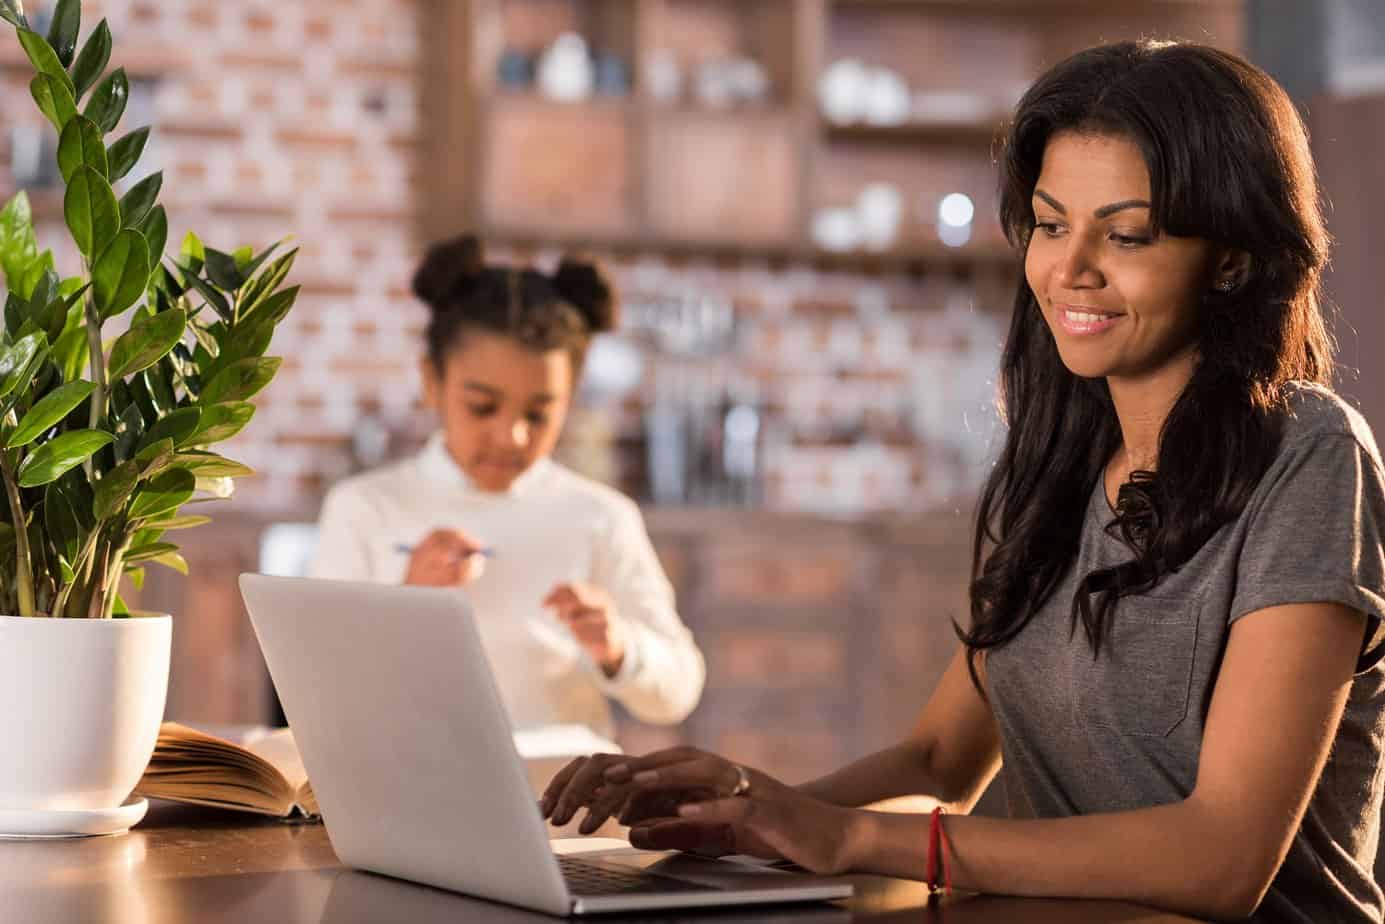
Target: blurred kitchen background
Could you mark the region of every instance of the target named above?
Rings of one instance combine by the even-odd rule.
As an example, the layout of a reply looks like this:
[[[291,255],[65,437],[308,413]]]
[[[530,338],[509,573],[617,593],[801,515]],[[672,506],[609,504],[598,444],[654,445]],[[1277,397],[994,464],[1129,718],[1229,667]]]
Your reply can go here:
[[[420,407],[416,370],[425,311],[408,294],[409,275],[425,242],[471,229],[486,237],[492,257],[552,263],[570,247],[605,259],[624,293],[623,329],[598,343],[559,454],[568,464],[637,496],[710,669],[700,709],[678,730],[622,723],[621,742],[635,750],[687,740],[802,778],[881,745],[908,728],[954,647],[951,619],[964,619],[972,505],[997,437],[993,379],[1018,270],[995,219],[997,134],[1025,85],[1055,60],[1096,41],[1143,36],[1196,39],[1244,53],[1283,80],[1308,116],[1338,244],[1331,280],[1345,391],[1385,434],[1385,330],[1372,258],[1385,243],[1385,0],[241,0],[87,0],[85,28],[107,16],[133,87],[126,125],[155,127],[144,170],[163,169],[173,243],[191,226],[224,249],[296,234],[301,298],[271,348],[286,361],[248,430],[226,452],[256,468],[209,527],[181,534],[192,576],[152,575],[141,602],[177,617],[169,716],[200,722],[265,722],[275,715],[272,694],[233,582],[240,570],[299,570],[324,489],[344,476],[415,450],[434,424]],[[27,97],[28,61],[9,37],[0,46],[0,194],[28,188],[49,246],[61,240],[53,134]],[[49,3],[29,2],[30,17],[42,21]]]

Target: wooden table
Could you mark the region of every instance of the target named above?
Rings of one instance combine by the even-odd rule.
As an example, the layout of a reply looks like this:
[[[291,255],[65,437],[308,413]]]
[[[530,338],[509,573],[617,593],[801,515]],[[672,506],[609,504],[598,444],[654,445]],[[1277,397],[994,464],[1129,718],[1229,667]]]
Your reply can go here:
[[[239,814],[155,802],[147,819],[126,835],[56,841],[0,841],[0,920],[57,923],[135,924],[185,922],[278,922],[282,924],[364,924],[368,922],[487,922],[491,924],[546,924],[555,918],[345,868],[337,861],[323,825],[289,825]],[[959,897],[925,909],[925,891],[919,883],[856,876],[857,896],[845,904],[620,916],[621,924],[633,920],[686,924],[692,919],[739,924],[849,924],[854,921],[905,924],[944,922],[952,924],[1170,924],[1192,920],[1120,903]]]

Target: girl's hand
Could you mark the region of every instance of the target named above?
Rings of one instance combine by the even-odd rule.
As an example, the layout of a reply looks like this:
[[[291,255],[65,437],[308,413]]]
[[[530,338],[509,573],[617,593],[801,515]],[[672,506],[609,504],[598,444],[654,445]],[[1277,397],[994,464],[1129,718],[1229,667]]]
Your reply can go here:
[[[574,760],[552,780],[540,801],[540,810],[556,824],[566,824],[582,806],[588,811],[579,829],[584,834],[595,830],[613,814],[630,827],[630,842],[635,847],[660,850],[675,849],[712,855],[739,853],[765,858],[787,859],[815,873],[838,874],[852,867],[866,833],[869,814],[818,801],[758,771],[740,767],[720,757],[692,748],[676,748],[637,758],[600,754]]]
[[[451,529],[437,529],[430,533],[412,551],[404,582],[405,584],[451,587],[467,585],[480,577],[484,569],[483,544],[459,530]]]
[[[554,610],[558,618],[563,621],[586,652],[608,677],[613,677],[619,670],[624,659],[626,644],[623,626],[610,597],[603,589],[576,582],[561,584],[554,588],[543,601],[543,605]]]

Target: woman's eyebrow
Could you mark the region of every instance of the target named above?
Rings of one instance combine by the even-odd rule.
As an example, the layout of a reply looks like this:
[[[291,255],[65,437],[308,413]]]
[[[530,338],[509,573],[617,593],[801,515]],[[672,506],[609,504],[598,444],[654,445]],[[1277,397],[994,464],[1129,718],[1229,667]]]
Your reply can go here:
[[[1105,218],[1119,211],[1132,208],[1151,208],[1150,202],[1142,199],[1127,199],[1101,206],[1096,209],[1093,214],[1098,218]],[[1034,196],[1041,199],[1060,214],[1066,215],[1066,208],[1057,200],[1043,190],[1036,188],[1034,192]]]

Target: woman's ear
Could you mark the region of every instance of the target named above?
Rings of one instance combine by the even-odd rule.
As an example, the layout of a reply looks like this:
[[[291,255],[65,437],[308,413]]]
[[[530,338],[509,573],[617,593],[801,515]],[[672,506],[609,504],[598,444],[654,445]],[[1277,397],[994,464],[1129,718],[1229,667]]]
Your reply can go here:
[[[1245,283],[1249,276],[1251,265],[1251,258],[1249,252],[1242,250],[1228,249],[1221,252],[1214,268],[1212,283],[1213,288],[1224,292],[1233,291]]]
[[[442,381],[435,364],[429,355],[425,354],[419,359],[419,368],[423,391],[422,395],[424,406],[432,410],[439,411],[441,406]]]

